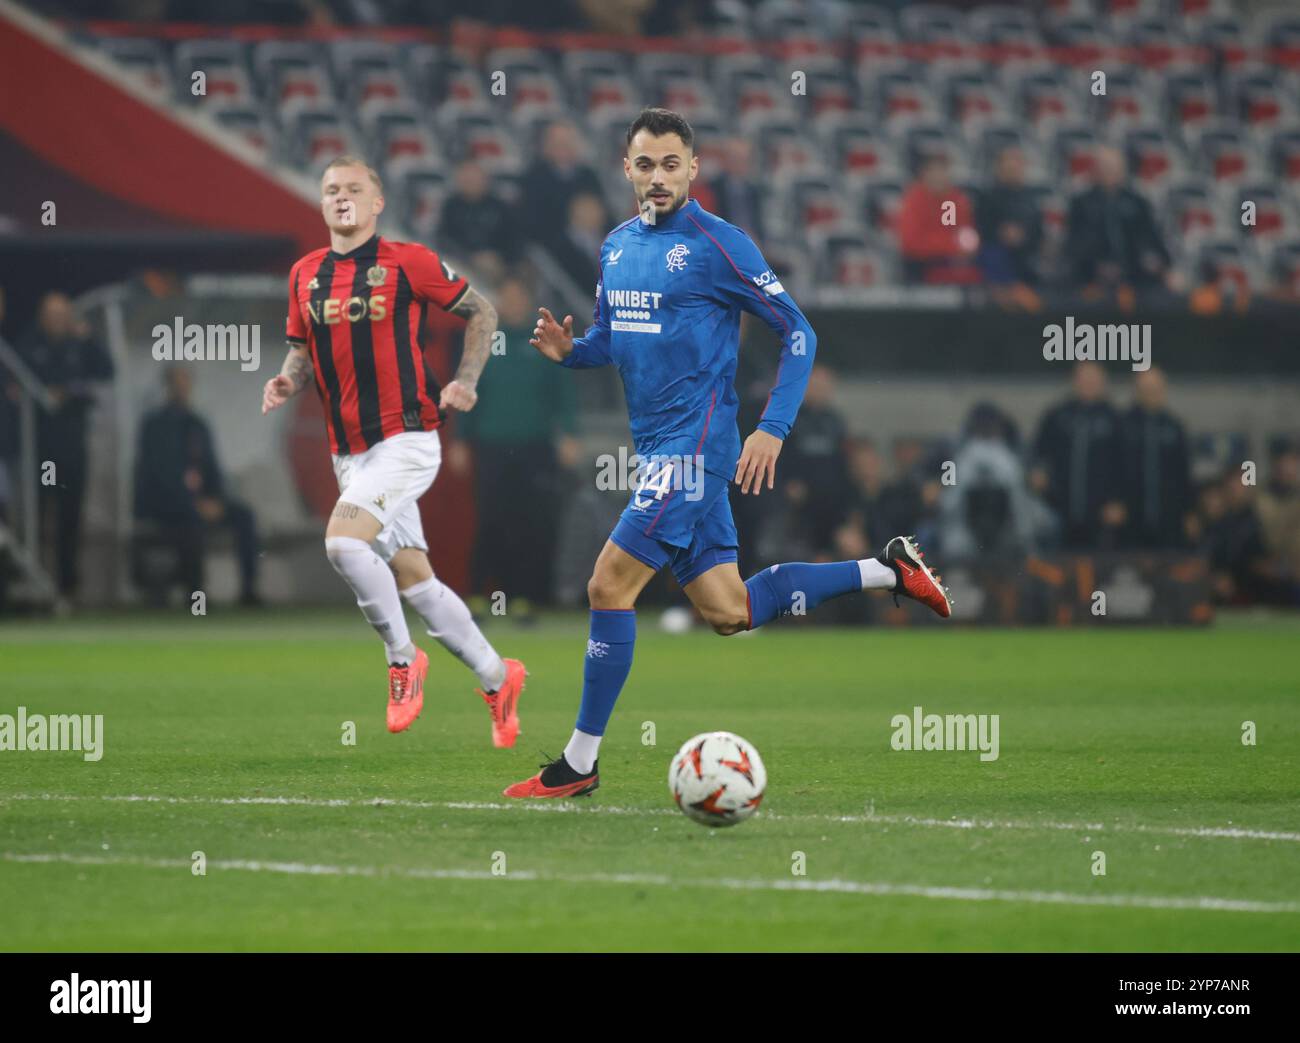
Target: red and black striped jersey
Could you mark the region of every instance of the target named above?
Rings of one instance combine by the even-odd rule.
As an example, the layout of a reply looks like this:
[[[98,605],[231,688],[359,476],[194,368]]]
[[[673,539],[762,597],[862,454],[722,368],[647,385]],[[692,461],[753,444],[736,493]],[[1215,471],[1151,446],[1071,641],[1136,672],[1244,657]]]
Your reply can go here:
[[[317,390],[323,403],[331,452],[339,456],[360,453],[388,437],[405,431],[432,430],[439,426],[439,384],[425,365],[420,339],[429,303],[450,310],[468,291],[468,284],[424,245],[391,241],[377,235],[345,255],[324,247],[301,258],[291,269],[286,334],[291,343],[309,345]]]

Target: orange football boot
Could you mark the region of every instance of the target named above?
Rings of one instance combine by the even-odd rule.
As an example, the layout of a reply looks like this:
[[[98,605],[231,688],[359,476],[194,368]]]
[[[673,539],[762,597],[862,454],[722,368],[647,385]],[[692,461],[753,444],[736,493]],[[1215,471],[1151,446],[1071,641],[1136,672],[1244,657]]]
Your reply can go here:
[[[571,767],[563,756],[541,765],[542,769],[537,775],[508,787],[503,792],[505,796],[515,798],[563,798],[589,795],[599,786],[598,761],[594,763],[591,773],[583,775]]]
[[[494,746],[500,748],[513,747],[520,730],[517,708],[519,698],[525,686],[526,670],[522,662],[514,659],[502,659],[506,669],[505,681],[495,693],[489,694],[480,688],[476,690],[488,705],[492,718],[492,737]]]
[[[423,686],[428,667],[428,658],[425,652],[417,649],[416,658],[407,666],[389,665],[389,700],[387,710],[387,727],[390,732],[397,733],[409,727],[422,711],[423,701]]]
[[[950,618],[952,609],[952,601],[946,588],[942,586],[939,576],[931,571],[924,561],[924,555],[915,541],[915,537],[897,536],[890,541],[878,559],[894,571],[897,581],[893,592],[896,602],[899,595],[918,600],[944,618]]]

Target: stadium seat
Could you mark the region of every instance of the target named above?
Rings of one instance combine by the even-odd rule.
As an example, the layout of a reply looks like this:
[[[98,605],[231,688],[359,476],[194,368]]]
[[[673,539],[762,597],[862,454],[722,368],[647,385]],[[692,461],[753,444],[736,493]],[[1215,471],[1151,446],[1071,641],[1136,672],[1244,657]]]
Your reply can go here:
[[[424,104],[435,104],[444,97],[442,84],[445,67],[442,53],[437,46],[430,44],[418,44],[406,47],[402,53],[402,61],[414,98]]]
[[[290,150],[298,165],[314,169],[337,155],[358,150],[359,142],[350,127],[338,116],[334,106],[304,103],[295,106],[291,126],[292,145]]]
[[[865,288],[894,284],[898,281],[898,268],[896,255],[891,252],[871,247],[862,238],[842,237],[833,237],[827,244],[827,260],[821,275],[824,282],[834,286]]]
[[[334,79],[341,84],[348,84],[366,74],[381,73],[404,76],[400,52],[390,44],[381,41],[358,38],[345,37],[331,41],[329,48],[329,62]]]
[[[1123,142],[1131,176],[1142,190],[1149,192],[1154,188],[1183,173],[1185,166],[1180,151],[1175,143],[1171,141],[1163,127],[1133,127],[1124,135]]]
[[[1191,246],[1206,238],[1220,235],[1224,227],[1213,188],[1209,182],[1198,180],[1184,180],[1168,186],[1164,192],[1161,208],[1167,233],[1167,241],[1171,243],[1184,243]]]
[[[867,181],[862,190],[862,202],[860,210],[869,229],[889,236],[892,242],[896,232],[898,213],[905,187],[900,179],[878,178]]]
[[[110,38],[103,41],[101,49],[124,69],[134,74],[138,83],[150,91],[162,94],[172,92],[172,82],[164,47],[155,39]],[[187,76],[184,90],[188,93],[189,81]]]
[[[206,95],[203,100],[205,108],[239,108],[254,105],[258,100],[243,45],[235,41],[209,38],[180,41],[175,47],[171,55],[177,96],[184,102],[198,102],[191,90],[195,71],[203,71],[206,79]]]
[[[1214,120],[1190,131],[1188,135],[1189,148],[1203,170],[1217,181],[1226,183],[1243,180],[1252,173],[1252,155],[1245,137],[1238,124],[1225,120]]]
[[[1296,225],[1291,204],[1283,193],[1274,184],[1252,182],[1238,186],[1226,197],[1231,207],[1231,221],[1242,231],[1243,235],[1258,244],[1294,239],[1300,231]],[[1243,225],[1241,219],[1243,204],[1249,201],[1255,205],[1255,224],[1251,226]]]
[[[1262,289],[1263,283],[1257,265],[1241,242],[1227,239],[1218,239],[1203,243],[1196,252],[1197,273],[1213,271],[1216,278],[1228,281],[1246,291]]]
[[[1070,186],[1072,191],[1077,189],[1090,178],[1095,168],[1096,152],[1099,142],[1098,136],[1091,126],[1075,124],[1059,127],[1051,136],[1051,156],[1054,175]]]
[[[222,108],[214,114],[215,118],[219,125],[235,134],[247,145],[254,149],[265,159],[273,156],[273,149],[278,145],[279,140],[266,118],[259,109],[250,107],[231,107]]]
[[[445,171],[435,166],[414,163],[404,170],[391,172],[395,181],[401,185],[401,195],[404,202],[402,211],[406,223],[423,237],[431,238],[441,217],[442,206],[450,189]]]
[[[1199,126],[1216,117],[1218,112],[1217,91],[1212,79],[1204,73],[1173,72],[1165,79],[1163,88],[1165,116],[1171,126],[1178,128],[1180,133],[1187,128]]]
[[[1281,130],[1274,134],[1268,145],[1267,153],[1270,167],[1274,175],[1294,185],[1300,184],[1300,125],[1291,129]]]

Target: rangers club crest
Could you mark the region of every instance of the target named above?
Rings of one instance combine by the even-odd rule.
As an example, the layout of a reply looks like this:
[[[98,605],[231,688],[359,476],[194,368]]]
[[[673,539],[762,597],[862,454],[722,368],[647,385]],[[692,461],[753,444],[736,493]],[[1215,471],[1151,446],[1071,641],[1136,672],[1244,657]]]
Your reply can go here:
[[[671,272],[684,270],[686,266],[686,256],[690,253],[685,245],[679,243],[672,247],[666,255],[667,270]]]
[[[368,285],[372,287],[378,287],[383,285],[387,276],[387,272],[385,268],[379,265],[375,265],[368,270],[366,276]]]

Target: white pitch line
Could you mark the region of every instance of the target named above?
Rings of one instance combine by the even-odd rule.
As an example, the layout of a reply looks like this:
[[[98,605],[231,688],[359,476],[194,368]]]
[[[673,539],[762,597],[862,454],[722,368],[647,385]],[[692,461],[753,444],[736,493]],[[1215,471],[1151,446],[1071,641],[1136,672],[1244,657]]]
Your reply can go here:
[[[1020,903],[1194,911],[1300,914],[1300,902],[1271,902],[1206,896],[1190,897],[1130,894],[1092,895],[1054,891],[1014,890],[842,880],[712,878],[708,879],[675,878],[659,874],[624,873],[552,874],[516,870],[500,876],[484,870],[344,865],[240,859],[208,861],[210,869],[300,875],[378,878],[393,877],[428,880],[513,881],[568,884],[719,889],[726,890],[831,893],[881,897],[913,897],[936,900]],[[84,866],[131,866],[162,869],[191,869],[190,860],[119,856],[0,852],[0,861],[24,864],[64,864]]]
[[[572,801],[469,802],[465,801],[434,802],[389,798],[307,798],[274,796],[242,797],[187,797],[156,795],[13,794],[0,796],[0,804],[10,801],[89,801],[231,806],[290,806],[335,808],[389,807],[425,810],[515,811],[549,813],[615,815],[641,817],[676,817],[679,813],[672,809],[635,808],[599,804],[581,805]],[[764,811],[759,816],[762,820],[788,822],[818,821],[858,824],[876,824],[968,830],[1000,830],[1137,833],[1202,838],[1268,840],[1300,843],[1300,832],[1231,827],[1188,827],[1021,820],[1003,820],[960,818],[940,819],[901,815],[776,814]]]

